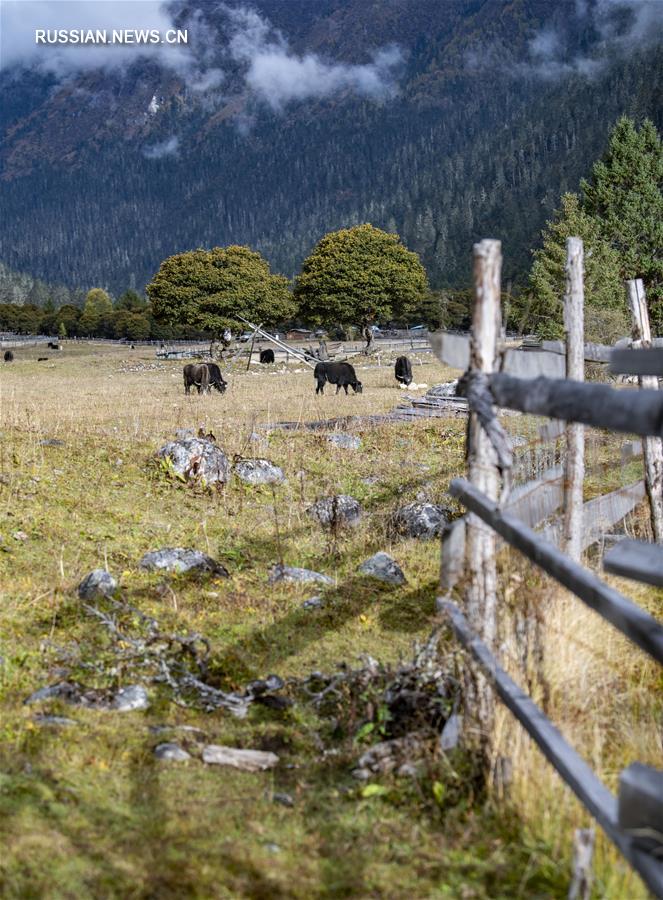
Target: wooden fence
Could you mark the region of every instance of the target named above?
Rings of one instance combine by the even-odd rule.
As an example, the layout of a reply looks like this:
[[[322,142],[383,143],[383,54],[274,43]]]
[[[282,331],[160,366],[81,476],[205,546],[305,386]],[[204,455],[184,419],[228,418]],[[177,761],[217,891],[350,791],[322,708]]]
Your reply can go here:
[[[604,557],[604,569],[650,584],[663,585],[663,511],[661,438],[663,434],[663,392],[658,392],[658,376],[663,376],[663,350],[647,348],[651,342],[642,281],[627,284],[633,322],[633,346],[610,353],[611,371],[641,376],[638,391],[583,382],[584,362],[588,355],[582,332],[583,282],[583,250],[581,240],[572,237],[567,243],[565,314],[567,377],[555,377],[564,356],[551,364],[550,353],[520,353],[521,359],[500,347],[501,324],[500,293],[501,248],[498,241],[482,241],[474,247],[474,299],[471,337],[467,349],[457,335],[431,336],[435,352],[446,363],[463,362],[466,369],[458,390],[467,399],[470,412],[467,442],[468,479],[454,479],[449,491],[466,506],[469,514],[446,533],[442,545],[440,611],[447,616],[457,638],[470,653],[474,668],[465,708],[489,742],[493,723],[495,693],[501,699],[655,896],[663,898],[663,772],[635,762],[621,773],[618,798],[613,795],[546,716],[500,666],[496,656],[499,612],[496,555],[500,540],[512,546],[659,663],[663,665],[663,625],[579,562],[597,506],[589,516],[582,500],[585,425],[641,436],[630,452],[643,451],[645,480],[612,494],[617,513],[631,508],[648,493],[655,544],[621,540]],[[496,407],[566,421],[566,448],[562,489],[564,512],[557,530],[533,531],[559,503],[559,466],[535,482],[512,490],[513,450],[496,414]],[[450,594],[461,573],[465,575],[463,612]],[[538,511],[527,499],[528,494],[541,492]],[[606,358],[605,347],[589,354]]]

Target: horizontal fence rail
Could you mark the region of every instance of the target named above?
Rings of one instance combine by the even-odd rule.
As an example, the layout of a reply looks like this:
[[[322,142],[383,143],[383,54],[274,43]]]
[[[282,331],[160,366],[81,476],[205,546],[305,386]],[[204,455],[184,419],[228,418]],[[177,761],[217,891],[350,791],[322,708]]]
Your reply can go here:
[[[519,721],[560,775],[656,896],[663,897],[663,865],[652,855],[639,849],[632,837],[619,828],[617,818],[617,800],[535,703],[501,668],[487,647],[472,631],[466,618],[455,604],[446,598],[439,598],[438,609],[447,615],[457,638],[472,655],[490,681],[501,700]]]
[[[502,512],[497,505],[464,479],[454,479],[450,485],[450,493],[462,501],[468,509],[480,518],[510,544],[519,550],[540,568],[573,593],[657,661],[663,664],[663,626],[651,616],[614,589],[605,584],[591,572],[572,560],[561,551],[508,512]]]
[[[489,379],[490,390],[498,406],[526,413],[571,421],[619,432],[636,434],[640,436],[663,436],[663,393],[655,390],[619,390],[603,384],[572,382],[562,379],[551,379],[543,377],[523,379],[496,372]]]

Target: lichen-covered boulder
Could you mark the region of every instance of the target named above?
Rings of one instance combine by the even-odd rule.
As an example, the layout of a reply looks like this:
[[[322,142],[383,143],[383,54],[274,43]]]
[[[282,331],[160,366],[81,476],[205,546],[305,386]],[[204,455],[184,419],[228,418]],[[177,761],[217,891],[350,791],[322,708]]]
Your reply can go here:
[[[333,584],[332,580],[329,576],[307,569],[277,564],[271,570],[269,576],[269,582],[272,584],[282,581],[291,582]]]
[[[450,520],[450,510],[446,507],[428,502],[412,502],[398,508],[392,518],[393,530],[399,535],[411,538],[430,539],[441,535]]]
[[[184,573],[192,571],[207,572],[224,577],[230,576],[227,569],[217,561],[197,550],[182,548],[163,548],[158,550],[150,551],[143,555],[138,565],[141,570],[154,571],[160,570],[170,572]]]
[[[338,448],[343,449],[355,450],[361,448],[361,441],[358,436],[345,433],[334,433],[327,436],[327,442]]]
[[[361,564],[358,569],[359,573],[368,576],[386,583],[400,585],[405,583],[406,579],[402,570],[398,564],[391,556],[384,552],[378,552]]]
[[[334,495],[319,500],[306,510],[309,516],[317,520],[322,526],[330,528],[342,526],[354,526],[358,524],[361,518],[362,510],[360,504],[355,498],[345,495]]]
[[[228,483],[231,475],[231,467],[227,456],[213,441],[202,438],[193,437],[169,442],[158,451],[157,456],[164,460],[168,460],[174,472],[185,480],[193,482],[201,482],[207,485]]]
[[[238,461],[234,466],[234,472],[242,482],[253,485],[272,484],[281,484],[286,480],[282,469],[266,459],[262,458],[248,458]]]
[[[106,569],[95,569],[88,574],[81,582],[78,587],[78,594],[81,599],[88,600],[95,599],[99,597],[111,597],[117,588],[117,581]]]

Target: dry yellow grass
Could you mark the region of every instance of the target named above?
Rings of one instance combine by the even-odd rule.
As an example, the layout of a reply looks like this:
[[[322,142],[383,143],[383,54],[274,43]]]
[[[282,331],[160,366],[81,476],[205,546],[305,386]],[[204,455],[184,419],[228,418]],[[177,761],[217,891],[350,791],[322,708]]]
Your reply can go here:
[[[266,450],[247,445],[248,436],[258,425],[387,412],[403,399],[390,367],[358,369],[365,393],[315,396],[312,372],[300,366],[232,368],[226,395],[184,396],[181,363],[156,361],[153,349],[65,344],[65,352],[39,364],[36,350],[17,352],[17,361],[0,369],[0,412],[2,416],[0,516],[0,652],[7,660],[0,683],[4,722],[0,744],[0,838],[12,843],[0,870],[2,896],[97,897],[563,897],[567,888],[571,830],[588,819],[506,712],[498,715],[498,750],[513,757],[513,806],[439,809],[427,786],[393,788],[387,800],[356,801],[346,761],[319,763],[307,716],[283,722],[257,720],[241,727],[226,717],[178,713],[162,702],[150,713],[112,722],[102,715],[76,710],[82,731],[49,733],[36,728],[22,698],[54,676],[51,643],[97,647],[98,637],[75,603],[75,585],[87,570],[105,564],[118,575],[129,599],[176,631],[201,630],[212,640],[217,668],[233,687],[273,670],[291,676],[353,660],[363,651],[391,661],[408,653],[414,638],[426,636],[433,623],[439,553],[435,542],[395,541],[384,525],[391,509],[420,492],[443,500],[449,479],[464,469],[464,421],[435,420],[364,427],[361,453],[336,451],[317,433],[273,431]],[[633,760],[660,760],[661,681],[650,664],[579,604],[527,577],[513,589],[511,603],[537,602],[545,621],[545,675],[550,687],[550,716],[613,789],[618,770]],[[283,467],[289,482],[274,492],[233,486],[217,497],[166,482],[150,463],[153,452],[179,428],[211,429],[228,454],[266,455]],[[297,768],[270,781],[194,768],[155,768],[152,738],[144,727],[167,719],[198,725],[217,743],[273,741],[275,732]],[[175,579],[159,594],[158,579],[135,571],[140,553],[162,545],[197,546],[228,564],[232,579],[200,585]],[[319,495],[352,492],[368,510],[364,524],[335,543],[312,527],[305,507]],[[314,591],[297,586],[267,586],[266,569],[281,556],[289,563],[323,570],[334,577],[333,607],[319,614],[301,613],[300,602]],[[409,584],[397,593],[367,585],[355,577],[357,562],[377,549],[390,550],[403,565]],[[602,840],[597,853],[598,895],[614,899],[644,896],[639,883]],[[414,372],[416,382],[437,383],[455,374],[424,355]],[[270,785],[297,795],[295,811],[278,809],[269,801]],[[634,599],[656,606],[657,593],[643,590]],[[61,439],[65,446],[43,446],[45,438]],[[28,534],[25,543],[10,537],[18,529]],[[272,841],[283,847],[279,855],[265,849]]]

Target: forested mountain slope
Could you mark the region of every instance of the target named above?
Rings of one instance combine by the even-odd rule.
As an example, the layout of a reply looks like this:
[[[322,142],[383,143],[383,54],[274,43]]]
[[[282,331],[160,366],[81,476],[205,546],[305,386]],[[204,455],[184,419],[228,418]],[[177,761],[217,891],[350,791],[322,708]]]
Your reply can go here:
[[[461,285],[467,280],[470,242],[482,236],[499,236],[505,244],[506,277],[519,277],[529,266],[530,250],[563,191],[574,188],[603,148],[609,129],[622,112],[663,125],[663,56],[656,3],[512,0],[261,0],[248,9],[241,4],[182,4],[175,19],[187,25],[196,19],[199,44],[205,44],[196,81],[153,60],[138,59],[126,70],[72,72],[67,76],[7,69],[1,74],[0,257],[11,268],[71,286],[143,287],[166,255],[195,247],[246,243],[264,252],[275,270],[292,276],[317,239],[331,229],[364,221],[401,233],[405,243],[421,255],[433,285]]]

